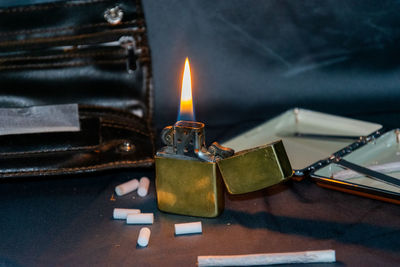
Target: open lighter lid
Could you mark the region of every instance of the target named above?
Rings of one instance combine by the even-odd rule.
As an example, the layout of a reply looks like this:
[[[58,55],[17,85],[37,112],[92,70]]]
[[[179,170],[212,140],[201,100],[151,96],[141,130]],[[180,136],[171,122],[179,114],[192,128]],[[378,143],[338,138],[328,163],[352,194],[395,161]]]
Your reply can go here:
[[[272,143],[237,152],[233,156],[217,161],[218,166],[228,192],[232,194],[241,194],[256,191],[279,183],[292,176],[293,171],[282,141],[279,140]]]
[[[223,143],[222,145],[228,147],[232,148],[236,151],[245,150],[264,145],[280,139],[282,140],[292,166],[295,171],[295,175],[301,176],[309,172],[312,165],[321,160],[329,157],[334,153],[355,142],[361,136],[368,136],[383,127],[379,124],[361,121],[298,108],[294,108],[250,130]]]

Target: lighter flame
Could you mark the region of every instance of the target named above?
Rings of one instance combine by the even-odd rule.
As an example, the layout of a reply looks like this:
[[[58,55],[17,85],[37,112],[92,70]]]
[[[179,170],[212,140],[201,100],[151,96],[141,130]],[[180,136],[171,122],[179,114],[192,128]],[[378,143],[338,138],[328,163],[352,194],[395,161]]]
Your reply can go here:
[[[192,96],[192,91],[191,78],[190,67],[188,58],[186,58],[182,83],[181,94],[180,109],[179,113],[178,120],[195,121],[194,110]]]

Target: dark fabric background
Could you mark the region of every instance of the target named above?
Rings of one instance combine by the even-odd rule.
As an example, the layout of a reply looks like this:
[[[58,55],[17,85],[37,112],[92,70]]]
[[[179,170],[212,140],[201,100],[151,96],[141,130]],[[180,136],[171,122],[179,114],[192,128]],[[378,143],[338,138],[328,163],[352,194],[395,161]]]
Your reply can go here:
[[[272,188],[243,195],[232,196],[225,193],[225,210],[218,218],[208,219],[162,213],[157,208],[154,184],[154,169],[143,170],[137,169],[128,171],[115,171],[82,176],[45,178],[3,181],[0,187],[0,266],[11,267],[34,266],[90,266],[187,267],[196,266],[197,255],[226,255],[332,249],[336,250],[337,262],[332,264],[319,264],[291,265],[300,267],[373,266],[398,266],[400,261],[400,206],[324,189],[307,180],[300,182],[291,181]],[[124,220],[112,220],[113,208],[138,208],[145,212],[154,212],[154,224],[146,226],[152,230],[148,248],[136,247],[137,236],[144,225],[126,225]],[[115,186],[123,182],[144,175],[149,176],[151,180],[149,195],[144,198],[139,197],[136,192],[112,200]],[[174,236],[174,223],[202,221],[203,231],[201,235]],[[208,131],[208,136],[213,140],[226,131],[220,127]]]
[[[195,0],[167,1],[143,0],[152,52],[156,103],[156,124],[158,128],[175,123],[177,114],[181,75],[185,57],[189,57],[191,61],[197,118],[207,123],[208,142],[237,134],[242,125],[248,127],[292,107],[297,106],[379,122],[390,128],[399,126],[399,69],[400,2],[392,0],[370,1],[273,1],[269,0],[247,1],[213,1]],[[14,180],[3,181],[0,188],[0,266],[196,266],[197,255],[223,254],[237,254],[329,249],[336,249],[338,262],[334,264],[316,264],[304,266],[397,266],[400,261],[400,206],[394,205],[321,188],[307,180],[300,182],[289,182],[278,187],[235,197],[226,195],[226,210],[217,219],[203,219],[167,214],[157,210],[155,194],[153,169],[136,170],[116,171],[83,176]],[[142,226],[125,225],[123,221],[112,220],[112,209],[117,208],[140,208],[144,212],[154,212],[155,220],[149,246],[143,249],[136,247],[137,234]],[[149,196],[141,198],[134,193],[111,200],[115,185],[146,174],[152,180]],[[203,234],[175,237],[173,233],[173,223],[197,221],[203,221]],[[7,0],[2,3],[7,5],[19,2]]]
[[[264,119],[294,106],[298,106],[338,114],[347,115],[398,110],[400,62],[399,44],[400,28],[400,2],[391,0],[369,1],[340,0],[336,1],[285,1],[281,0],[223,1],[196,0],[180,1],[167,1],[145,0],[144,5],[152,53],[156,99],[156,120],[158,127],[175,122],[178,106],[180,85],[184,61],[187,55],[191,61],[195,101],[198,120],[211,124],[231,123],[247,119]]]
[[[195,267],[198,255],[223,255],[283,252],[332,249],[336,250],[337,262],[332,264],[317,264],[291,265],[301,267],[372,266],[398,266],[400,261],[400,206],[321,188],[307,179],[297,183],[293,181],[268,189],[237,196],[225,195],[225,210],[218,218],[208,219],[162,213],[157,209],[154,182],[154,169],[126,171],[115,171],[69,177],[55,177],[43,179],[4,180],[0,186],[0,266],[11,267],[34,266],[123,266],[146,267]],[[137,236],[143,225],[126,225],[125,221],[112,219],[113,208],[138,208],[145,212],[153,212],[155,217],[154,224],[147,226],[152,230],[148,248],[136,247]],[[150,194],[144,198],[139,197],[136,192],[112,199],[115,186],[123,182],[145,175],[151,178]],[[199,235],[174,236],[174,223],[202,221],[203,233]],[[207,131],[211,141],[226,132],[226,128],[221,127]]]

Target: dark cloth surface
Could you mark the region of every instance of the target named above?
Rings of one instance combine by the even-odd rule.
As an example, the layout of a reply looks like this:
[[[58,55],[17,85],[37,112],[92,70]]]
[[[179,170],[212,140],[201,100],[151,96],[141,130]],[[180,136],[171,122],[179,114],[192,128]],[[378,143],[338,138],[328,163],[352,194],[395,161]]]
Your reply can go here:
[[[324,189],[307,180],[299,182],[292,181],[269,189],[238,196],[226,195],[226,208],[220,217],[212,219],[198,218],[168,214],[158,211],[156,205],[153,169],[106,172],[88,176],[60,177],[41,179],[11,180],[2,182],[0,188],[0,266],[196,266],[197,255],[219,255],[263,253],[332,249],[336,250],[337,264],[314,264],[301,266],[397,266],[400,261],[400,206]],[[137,236],[142,225],[126,225],[124,220],[112,220],[112,210],[116,208],[138,208],[145,212],[155,212],[155,223],[148,227],[152,230],[148,248],[136,247]],[[149,195],[143,198],[134,193],[111,200],[116,185],[133,178],[139,178],[144,175],[149,176],[152,180]],[[202,221],[204,230],[202,235],[174,236],[174,223]],[[239,130],[231,128],[209,127],[207,132],[208,142],[226,137]],[[378,122],[399,114],[371,115]]]
[[[165,1],[143,0],[152,54],[156,107],[156,125],[160,128],[174,123],[178,107],[181,73],[185,56],[189,57],[191,61],[197,118],[207,124],[207,142],[227,138],[261,121],[295,106],[344,115],[381,123],[390,128],[399,127],[398,98],[399,57],[398,42],[400,36],[399,19],[400,3],[394,0],[374,1],[243,1]],[[331,249],[336,249],[338,263],[332,264],[314,264],[310,266],[398,266],[400,262],[400,206],[350,195],[321,188],[307,180],[287,183],[274,188],[235,197],[226,195],[226,209],[219,218],[205,219],[166,214],[157,210],[154,185],[154,169],[128,171],[103,172],[88,176],[58,177],[34,179],[3,180],[0,185],[0,266],[195,266],[197,255],[220,255]],[[144,212],[154,212],[156,216],[148,248],[137,248],[136,241],[141,226],[127,225],[122,221],[112,220],[112,209],[117,208],[139,208]],[[115,186],[125,181],[147,175],[152,179],[149,196],[141,198],[134,193],[110,201]],[[174,237],[174,223],[198,221],[203,221],[203,234]]]

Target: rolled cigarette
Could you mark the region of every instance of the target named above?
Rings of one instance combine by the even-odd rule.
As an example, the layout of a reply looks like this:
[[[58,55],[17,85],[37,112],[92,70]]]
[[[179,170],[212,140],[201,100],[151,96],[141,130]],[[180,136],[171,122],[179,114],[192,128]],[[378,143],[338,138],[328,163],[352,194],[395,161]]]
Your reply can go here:
[[[202,226],[201,222],[193,222],[191,223],[187,223],[175,224],[175,235],[192,234],[198,233],[202,233]]]
[[[336,261],[335,252],[334,250],[322,250],[320,251],[306,251],[302,252],[280,253],[254,254],[242,255],[220,256],[198,256],[198,267],[207,266],[241,266],[264,265],[282,264],[303,263],[330,263]]]
[[[400,171],[400,162],[393,162],[389,163],[384,164],[367,166],[367,168],[371,169],[371,170],[383,173],[389,173],[396,172]],[[344,170],[337,172],[332,175],[333,178],[342,180],[347,179],[364,176],[365,175],[363,175],[351,170]]]
[[[153,224],[154,218],[154,217],[153,213],[141,213],[139,214],[128,214],[126,219],[126,223],[129,224]]]
[[[149,178],[145,177],[142,177],[140,180],[138,190],[138,195],[142,197],[146,196],[148,192],[148,187],[149,189],[150,182]]]
[[[113,218],[116,219],[126,219],[128,214],[136,214],[142,212],[138,209],[128,209],[118,208],[114,208],[113,213]]]
[[[119,185],[115,187],[115,191],[118,196],[122,196],[131,192],[137,189],[139,185],[139,181],[137,179],[133,179],[129,181]]]
[[[149,240],[151,232],[149,228],[145,227],[143,228],[141,228],[138,238],[137,243],[139,246],[144,247],[148,245]]]

